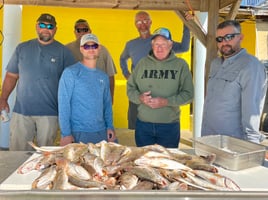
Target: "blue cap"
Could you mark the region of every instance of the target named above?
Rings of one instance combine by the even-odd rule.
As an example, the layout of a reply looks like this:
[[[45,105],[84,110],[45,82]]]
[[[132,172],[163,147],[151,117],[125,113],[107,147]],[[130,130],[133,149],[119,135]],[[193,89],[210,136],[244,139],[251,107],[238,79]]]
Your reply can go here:
[[[157,36],[162,36],[168,40],[172,40],[172,38],[170,32],[167,28],[160,28],[156,29],[153,33],[152,39],[153,39]]]

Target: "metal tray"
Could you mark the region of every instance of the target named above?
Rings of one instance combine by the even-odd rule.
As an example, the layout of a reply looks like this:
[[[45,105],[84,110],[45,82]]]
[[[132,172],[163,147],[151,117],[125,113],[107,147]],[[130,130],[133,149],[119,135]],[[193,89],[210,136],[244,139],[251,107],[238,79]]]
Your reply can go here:
[[[262,145],[228,136],[222,135],[213,135],[207,136],[197,138],[193,140],[194,142],[195,154],[205,156],[213,153],[217,155],[214,164],[218,165],[226,169],[235,171],[253,167],[263,165],[265,156],[265,152],[266,148]]]

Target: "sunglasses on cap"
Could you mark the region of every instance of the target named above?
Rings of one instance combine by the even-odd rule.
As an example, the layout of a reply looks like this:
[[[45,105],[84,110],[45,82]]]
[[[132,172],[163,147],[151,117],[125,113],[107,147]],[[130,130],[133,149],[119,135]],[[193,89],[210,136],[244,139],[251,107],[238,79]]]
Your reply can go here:
[[[53,30],[54,29],[54,25],[52,24],[39,23],[38,26],[39,24],[39,28],[43,29],[48,28],[46,29]]]
[[[85,33],[89,31],[89,28],[76,28],[76,32],[79,33],[84,32]]]
[[[83,48],[86,50],[92,49],[96,49],[100,46],[96,43],[91,45],[85,44],[84,43]]]
[[[240,33],[234,33],[232,34],[227,34],[223,36],[216,37],[216,42],[220,43],[224,41],[223,40],[227,42],[233,40],[236,35],[240,35]]]

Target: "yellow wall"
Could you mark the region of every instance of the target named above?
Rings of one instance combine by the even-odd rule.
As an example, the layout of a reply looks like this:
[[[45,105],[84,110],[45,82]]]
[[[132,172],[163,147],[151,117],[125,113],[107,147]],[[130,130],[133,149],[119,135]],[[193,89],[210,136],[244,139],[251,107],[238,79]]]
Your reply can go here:
[[[100,9],[82,8],[66,8],[56,7],[34,6],[23,6],[22,33],[22,42],[36,37],[35,27],[36,19],[43,13],[47,12],[55,16],[58,24],[58,30],[55,37],[56,39],[64,44],[74,40],[73,27],[75,21],[80,18],[86,19],[90,24],[92,30],[99,38],[101,43],[108,48],[115,62],[117,70],[116,81],[114,105],[113,107],[114,113],[114,123],[117,128],[127,128],[127,114],[128,100],[126,94],[126,82],[122,75],[119,63],[119,56],[124,47],[126,41],[138,36],[137,30],[134,25],[134,16],[137,10]],[[182,31],[182,22],[173,11],[148,11],[153,19],[152,31],[161,26],[169,28],[175,41],[181,41]],[[254,54],[255,50],[255,37],[252,37],[255,33],[255,24],[250,21],[242,23],[242,28],[244,33],[254,33],[245,35],[245,39],[242,45],[247,48],[250,53]],[[189,106],[182,106],[181,125],[181,129],[191,129],[190,124],[190,111]],[[186,59],[190,66],[191,64],[191,52],[178,55]],[[0,13],[0,21],[2,22],[3,11],[1,8]],[[0,51],[2,56],[2,45]],[[2,31],[2,23],[0,25]]]
[[[80,18],[87,19],[94,34],[98,36],[101,43],[108,48],[113,58],[116,65],[117,71],[116,79],[115,96],[113,109],[114,113],[114,125],[118,128],[127,128],[127,116],[128,100],[126,94],[126,82],[121,72],[119,64],[119,56],[125,45],[126,41],[138,36],[137,30],[134,25],[134,17],[137,11],[138,10],[125,10],[103,9],[75,8],[47,7],[41,6],[23,6],[22,42],[23,41],[36,37],[35,26],[36,20],[41,13],[47,12],[55,16],[56,18],[58,29],[55,38],[59,41],[65,44],[75,39],[73,31],[74,22]],[[173,11],[148,11],[153,19],[152,31],[159,27],[160,25],[169,28],[172,34],[174,40],[181,41],[182,33],[182,22]],[[184,106],[182,110],[183,113],[181,117],[181,129],[189,129],[189,106]],[[190,52],[183,54],[183,57],[190,62]]]
[[[255,55],[256,49],[256,22],[251,20],[249,20],[241,23],[242,32],[244,36],[243,42],[242,43],[242,47],[246,48],[248,53]]]
[[[0,35],[0,42],[2,43],[4,38],[2,34],[4,33],[3,32],[3,8],[1,8],[0,11],[0,31],[3,33],[1,34]],[[3,54],[2,49],[2,45],[0,45],[0,65],[1,67],[2,65],[2,52]],[[2,77],[2,68],[0,67],[0,77]],[[1,87],[2,84],[0,84]],[[1,83],[1,80],[0,82]]]

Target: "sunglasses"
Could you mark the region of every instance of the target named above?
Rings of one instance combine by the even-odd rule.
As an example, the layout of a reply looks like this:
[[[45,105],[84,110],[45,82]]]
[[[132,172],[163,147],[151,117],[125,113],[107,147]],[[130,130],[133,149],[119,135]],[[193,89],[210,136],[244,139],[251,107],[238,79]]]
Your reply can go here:
[[[227,34],[224,36],[222,36],[216,37],[216,42],[220,43],[224,41],[223,40],[227,42],[233,40],[235,36],[241,34],[239,33],[235,33],[231,34]]]
[[[38,26],[39,24],[39,28],[43,29],[46,28],[50,30],[53,30],[54,29],[54,25],[52,24],[39,23]]]
[[[139,25],[144,24],[148,24],[150,20],[139,20],[135,22],[137,23],[135,24]]]
[[[89,31],[89,29],[87,28],[77,28],[76,31],[78,33],[84,32],[85,33]]]
[[[84,43],[83,48],[86,50],[92,49],[96,49],[100,46],[96,43],[91,45],[85,44]]]

